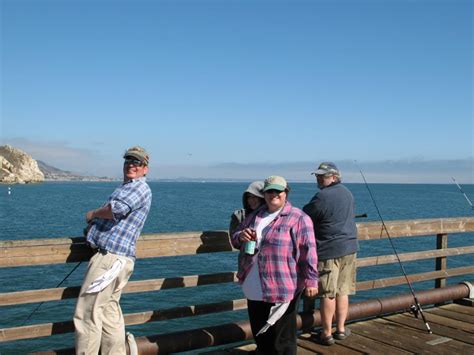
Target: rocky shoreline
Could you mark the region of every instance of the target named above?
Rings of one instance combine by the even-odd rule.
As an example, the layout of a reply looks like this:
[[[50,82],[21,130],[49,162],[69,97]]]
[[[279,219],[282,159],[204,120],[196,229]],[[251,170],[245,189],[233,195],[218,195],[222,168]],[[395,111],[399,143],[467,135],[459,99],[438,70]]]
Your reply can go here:
[[[16,184],[39,183],[46,181],[84,181],[91,182],[95,181],[99,182],[104,181],[115,181],[116,179],[108,177],[84,176],[68,171],[62,170],[51,166],[39,160],[37,161],[30,155],[19,149],[6,144],[0,147],[0,183],[7,184]]]

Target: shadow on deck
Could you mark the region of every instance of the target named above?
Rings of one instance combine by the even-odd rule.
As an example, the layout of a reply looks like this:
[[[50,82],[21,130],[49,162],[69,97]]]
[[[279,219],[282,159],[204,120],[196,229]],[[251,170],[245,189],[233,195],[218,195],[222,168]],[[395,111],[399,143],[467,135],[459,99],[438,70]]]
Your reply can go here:
[[[474,354],[474,307],[457,304],[450,304],[424,310],[425,316],[434,334],[428,334],[421,319],[417,319],[410,313],[402,313],[380,317],[364,321],[360,321],[349,324],[352,334],[345,341],[337,341],[333,346],[324,346],[317,343],[317,333],[304,333],[299,336],[298,343],[298,354],[342,354],[346,355],[355,354],[418,354],[422,353],[431,354]],[[206,352],[207,355],[243,354],[253,353],[255,347],[254,343],[237,348],[210,352]]]

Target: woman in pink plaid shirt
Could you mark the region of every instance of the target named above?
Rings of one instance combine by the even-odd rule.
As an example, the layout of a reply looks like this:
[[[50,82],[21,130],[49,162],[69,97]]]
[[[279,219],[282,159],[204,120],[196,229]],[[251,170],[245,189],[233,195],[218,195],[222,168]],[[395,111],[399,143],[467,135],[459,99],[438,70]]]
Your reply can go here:
[[[265,180],[264,191],[265,204],[246,218],[237,231],[230,237],[234,247],[240,249],[238,278],[248,302],[248,311],[252,332],[257,345],[257,354],[296,354],[296,315],[298,311],[298,303],[303,291],[307,297],[315,297],[318,292],[318,279],[316,246],[312,221],[304,212],[292,206],[287,199],[289,188],[285,178],[278,176],[271,176]]]

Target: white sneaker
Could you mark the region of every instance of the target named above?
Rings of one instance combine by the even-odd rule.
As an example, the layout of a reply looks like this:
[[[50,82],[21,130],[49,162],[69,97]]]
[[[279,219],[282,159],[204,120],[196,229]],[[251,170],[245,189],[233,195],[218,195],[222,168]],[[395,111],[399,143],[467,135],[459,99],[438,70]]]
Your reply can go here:
[[[126,332],[126,339],[129,346],[130,351],[130,355],[138,355],[138,348],[134,337],[132,333],[128,332]]]

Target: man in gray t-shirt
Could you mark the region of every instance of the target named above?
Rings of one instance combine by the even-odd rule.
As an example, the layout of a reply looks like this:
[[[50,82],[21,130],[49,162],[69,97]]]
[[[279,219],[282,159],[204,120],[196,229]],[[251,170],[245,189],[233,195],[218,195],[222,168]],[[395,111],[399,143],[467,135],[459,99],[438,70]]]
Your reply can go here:
[[[349,305],[349,295],[355,293],[355,287],[357,239],[357,230],[354,218],[354,199],[352,194],[341,182],[341,175],[339,170],[333,162],[322,162],[313,174],[316,175],[318,186],[320,190],[302,210],[311,217],[313,222],[317,246],[318,262],[318,269],[320,277],[320,284],[319,289],[322,330],[320,337],[320,342],[325,345],[334,345],[334,338],[343,340],[350,334],[350,330],[344,326],[347,317]],[[332,321],[334,314],[336,319],[336,332],[332,335]]]

